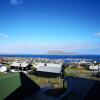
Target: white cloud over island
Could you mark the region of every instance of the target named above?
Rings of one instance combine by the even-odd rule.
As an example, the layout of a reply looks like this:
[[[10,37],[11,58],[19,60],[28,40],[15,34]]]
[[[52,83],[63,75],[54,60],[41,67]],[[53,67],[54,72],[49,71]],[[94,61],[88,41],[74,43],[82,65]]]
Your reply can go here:
[[[10,45],[12,44],[4,46],[0,46],[1,50],[0,48],[0,53],[10,53],[25,54],[45,54],[50,50],[59,50],[67,52],[76,52],[78,54],[86,54],[84,53],[88,54],[92,53],[90,54],[100,54],[100,43],[87,43],[89,44],[81,43],[77,43],[63,44],[34,44],[36,43],[32,44],[31,43],[29,44],[16,44]]]

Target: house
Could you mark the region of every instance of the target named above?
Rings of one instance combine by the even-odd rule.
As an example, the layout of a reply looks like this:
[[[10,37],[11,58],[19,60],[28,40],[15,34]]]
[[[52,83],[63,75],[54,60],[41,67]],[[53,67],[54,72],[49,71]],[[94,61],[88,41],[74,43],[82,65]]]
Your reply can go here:
[[[98,65],[93,65],[88,68],[91,70],[100,70],[100,66]]]
[[[11,69],[13,69],[23,71],[31,70],[31,67],[32,65],[25,62],[22,63],[14,62],[11,64]]]
[[[100,100],[100,93],[99,95],[100,91],[100,81],[85,79],[86,78],[71,77],[67,77],[66,76],[65,81],[67,85],[67,89],[66,93],[65,93],[59,98],[62,100],[66,100],[64,99],[69,100]]]
[[[6,72],[7,71],[7,67],[6,67],[1,64],[0,65],[0,72]]]
[[[0,58],[0,63],[3,64],[7,64],[8,62],[8,60],[3,58]]]
[[[54,77],[61,76],[62,72],[62,64],[58,64],[46,63],[42,63],[36,66],[37,69],[36,70],[36,75],[40,76],[49,77]]]

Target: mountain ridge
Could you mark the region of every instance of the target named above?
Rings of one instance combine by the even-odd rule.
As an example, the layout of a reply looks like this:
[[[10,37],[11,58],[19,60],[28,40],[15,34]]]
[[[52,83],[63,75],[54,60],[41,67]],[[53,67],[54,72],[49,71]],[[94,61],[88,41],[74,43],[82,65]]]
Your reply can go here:
[[[54,55],[75,55],[79,53],[76,52],[67,52],[59,50],[50,50],[45,54]]]

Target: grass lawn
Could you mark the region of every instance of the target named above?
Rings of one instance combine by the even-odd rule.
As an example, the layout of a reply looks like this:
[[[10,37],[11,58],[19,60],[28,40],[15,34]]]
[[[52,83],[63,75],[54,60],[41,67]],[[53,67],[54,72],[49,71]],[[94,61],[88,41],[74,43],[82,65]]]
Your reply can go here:
[[[34,75],[29,75],[30,78],[34,81],[40,86],[45,86],[45,85],[53,83],[58,83],[56,84],[62,83],[62,81],[61,79],[59,83],[59,80],[56,78],[48,78],[42,77],[38,77]]]
[[[70,76],[82,77],[87,79],[100,80],[100,78],[93,77],[93,72],[90,71],[85,69],[81,69],[69,68],[65,68],[64,73],[64,75],[65,77]]]
[[[75,67],[71,67],[69,68],[65,68],[65,70],[77,70],[77,68]]]
[[[4,75],[5,73],[0,72],[0,77]]]
[[[64,73],[65,77],[68,76],[81,76],[82,74],[86,75],[90,74],[86,72],[89,71],[83,68],[65,68]],[[91,72],[90,73],[91,75]]]
[[[69,71],[73,70],[77,70],[77,68],[65,68],[64,71],[64,77],[71,76],[76,76],[76,74]]]
[[[36,84],[38,84],[39,86],[45,86],[49,84],[60,84],[60,87],[62,85],[62,79],[59,80],[57,78],[45,78],[45,77],[38,77],[34,75],[28,75],[29,78],[32,79],[34,82],[36,82]],[[7,74],[9,74],[9,73],[2,73],[2,72],[0,72],[0,77],[1,77]],[[11,73],[10,74],[11,74]]]

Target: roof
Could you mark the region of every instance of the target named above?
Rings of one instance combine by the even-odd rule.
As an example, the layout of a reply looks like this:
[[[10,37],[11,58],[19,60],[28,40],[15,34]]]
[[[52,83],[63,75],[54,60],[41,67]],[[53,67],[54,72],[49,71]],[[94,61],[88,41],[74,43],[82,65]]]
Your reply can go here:
[[[97,97],[99,98],[99,99],[96,99],[96,100],[100,100],[100,98],[100,95],[99,97],[97,96],[98,97],[95,96],[92,91],[92,90],[96,93],[94,94],[99,94],[100,92],[100,81],[91,80],[82,78],[74,77],[67,77],[65,78],[66,82],[66,83],[68,86],[67,92],[69,90],[76,94],[75,98],[73,99],[77,98],[77,100],[91,100],[95,100],[95,99],[93,99],[93,97],[96,98],[94,97],[98,98]],[[90,98],[88,98],[90,94],[91,96],[92,94],[92,98]],[[95,84],[99,83],[98,84],[98,85]],[[93,87],[98,87],[96,88]],[[98,92],[97,89],[98,88]],[[87,97],[88,99],[86,99]]]
[[[95,81],[94,85],[92,87],[84,99],[85,100],[96,100],[94,99],[99,100],[100,100],[100,81]]]
[[[60,73],[62,69],[63,68],[55,67],[51,67],[45,66],[41,67],[42,66],[38,67],[36,71],[46,72],[55,73]]]
[[[4,76],[0,77],[0,100],[7,99],[11,99],[11,100],[16,98],[17,99],[21,97],[29,94],[30,93],[34,93],[40,89],[40,87],[34,82],[24,74],[22,73],[15,73],[13,74],[5,74]]]
[[[25,67],[29,65],[30,64],[28,64],[24,62],[22,64],[21,62],[21,67]]]
[[[20,66],[20,63],[14,62],[10,65],[13,66]]]
[[[61,68],[62,66],[62,64],[58,64],[48,63],[47,66],[50,67],[54,67]]]
[[[42,67],[46,66],[44,65],[46,64],[47,67],[54,67],[61,68],[62,66],[62,64],[57,64],[49,63],[40,63],[36,66],[35,67],[35,68]]]
[[[24,62],[22,63],[14,62],[10,65],[13,66],[22,67],[26,67],[30,64],[28,64]]]

